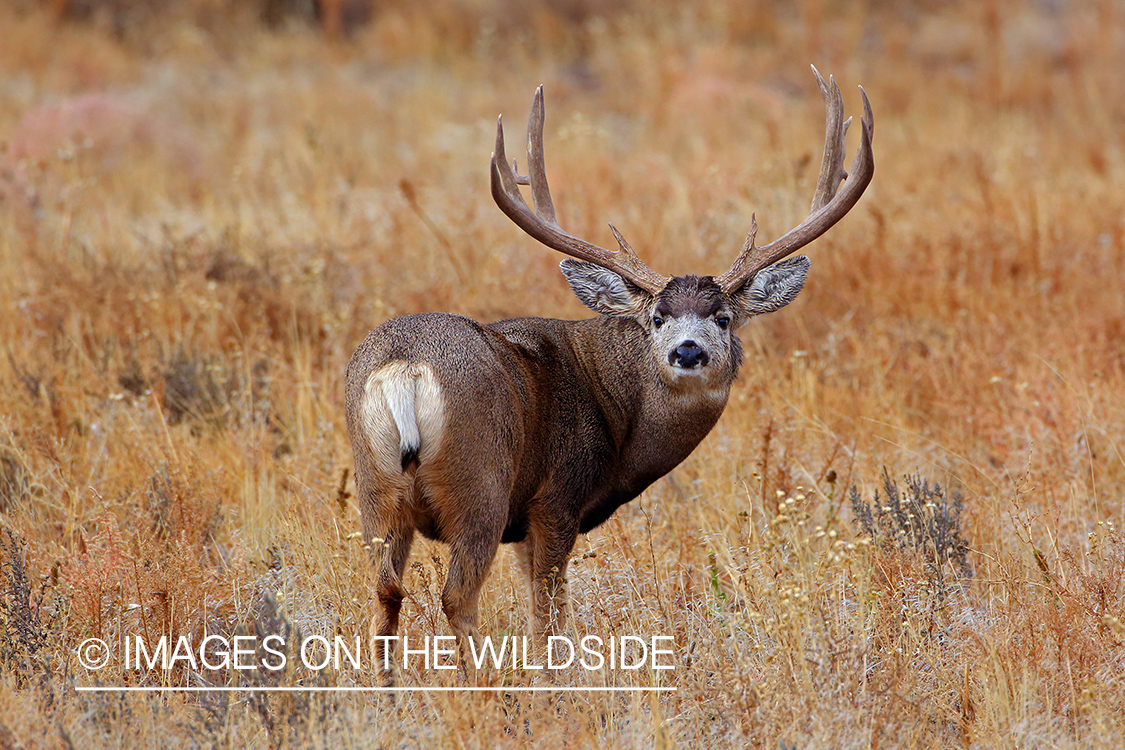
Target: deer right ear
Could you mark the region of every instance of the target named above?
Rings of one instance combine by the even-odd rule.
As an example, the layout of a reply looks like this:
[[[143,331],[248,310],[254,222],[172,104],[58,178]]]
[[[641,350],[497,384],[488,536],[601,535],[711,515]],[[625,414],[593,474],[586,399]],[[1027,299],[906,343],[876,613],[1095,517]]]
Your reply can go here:
[[[586,306],[597,313],[612,316],[638,318],[646,313],[652,298],[648,292],[631,283],[615,272],[592,263],[567,258],[560,263],[560,268],[577,298]]]

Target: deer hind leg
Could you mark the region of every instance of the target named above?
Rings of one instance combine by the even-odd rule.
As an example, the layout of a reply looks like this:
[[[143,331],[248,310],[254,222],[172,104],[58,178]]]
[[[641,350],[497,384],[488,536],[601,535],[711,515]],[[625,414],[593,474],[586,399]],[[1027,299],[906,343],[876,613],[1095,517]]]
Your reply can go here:
[[[528,538],[520,545],[519,555],[526,574],[529,586],[529,623],[533,638],[542,647],[548,636],[559,634],[567,626],[569,602],[566,586],[566,575],[568,558],[577,537],[577,525],[563,522],[559,519],[552,519],[551,523],[538,522],[533,517],[529,530]]]
[[[479,633],[477,627],[478,601],[481,588],[488,575],[499,545],[507,515],[508,492],[497,488],[506,482],[483,481],[460,487],[455,493],[442,493],[449,507],[458,508],[456,527],[443,534],[451,546],[449,568],[442,594],[442,607],[458,643],[460,662],[470,682],[475,682],[476,670],[471,655],[470,638],[479,647]]]
[[[369,547],[376,570],[375,605],[369,633],[373,665],[385,683],[390,684],[393,680],[391,669],[395,662],[395,641],[391,639],[397,633],[401,609],[405,594],[402,579],[414,536],[414,525],[405,510],[410,498],[410,478],[403,475],[394,476],[380,470],[366,453],[356,453],[356,477],[357,497],[363,523],[363,541]]]
[[[401,608],[406,594],[402,580],[414,535],[414,529],[407,525],[387,532],[383,538],[376,590],[378,604],[376,615],[372,620],[370,633],[373,647],[373,663],[386,684],[393,682],[393,669],[397,655],[396,641],[392,639],[397,633]]]
[[[442,595],[442,606],[454,634],[457,638],[460,662],[470,683],[476,682],[476,668],[471,656],[470,638],[479,651],[480,638],[477,623],[479,592],[488,573],[499,542],[499,534],[492,540],[480,540],[483,544],[475,549],[457,545],[451,551],[450,568]]]

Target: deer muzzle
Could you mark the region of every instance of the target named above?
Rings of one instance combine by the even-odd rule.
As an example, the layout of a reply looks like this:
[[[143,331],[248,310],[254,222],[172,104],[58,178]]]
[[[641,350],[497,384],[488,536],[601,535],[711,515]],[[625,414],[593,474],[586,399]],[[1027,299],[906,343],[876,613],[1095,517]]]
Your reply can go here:
[[[693,369],[705,367],[710,362],[710,357],[694,340],[688,340],[683,342],[670,352],[668,358],[670,366],[686,369]]]

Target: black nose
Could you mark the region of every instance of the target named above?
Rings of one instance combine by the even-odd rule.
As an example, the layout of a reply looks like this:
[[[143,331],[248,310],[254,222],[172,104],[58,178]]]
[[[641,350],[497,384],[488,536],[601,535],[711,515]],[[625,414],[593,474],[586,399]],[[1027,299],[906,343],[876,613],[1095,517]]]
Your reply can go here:
[[[674,351],[669,354],[669,365],[690,369],[698,366],[706,366],[709,361],[709,355],[705,352],[692,340],[688,340],[681,343]]]

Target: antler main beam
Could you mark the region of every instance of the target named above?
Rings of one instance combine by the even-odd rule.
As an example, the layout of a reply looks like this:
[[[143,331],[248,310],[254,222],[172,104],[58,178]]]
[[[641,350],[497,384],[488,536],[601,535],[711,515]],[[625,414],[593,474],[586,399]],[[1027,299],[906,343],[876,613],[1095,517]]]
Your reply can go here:
[[[845,137],[851,118],[843,121],[843,100],[839,89],[832,77],[826,82],[817,70],[813,68],[826,108],[826,140],[821,169],[808,217],[792,230],[768,245],[755,247],[754,240],[758,225],[753,218],[750,232],[740,253],[728,271],[715,279],[727,294],[736,291],[757,272],[791,254],[819,237],[842,218],[857,202],[872,179],[874,167],[872,148],[873,128],[873,114],[866,94],[860,86],[865,113],[861,121],[861,141],[850,172],[844,171]]]
[[[528,176],[520,176],[506,158],[502,122],[502,118],[498,120],[496,142],[491,161],[491,189],[494,199],[503,212],[528,234],[545,245],[567,255],[612,270],[637,286],[653,294],[662,290],[671,278],[656,273],[641,260],[611,223],[610,227],[620,247],[620,251],[610,251],[567,234],[558,226],[545,172],[543,158],[543,131],[544,109],[541,85],[536,92],[529,117],[527,154],[528,162]],[[526,204],[518,185],[530,185],[534,204],[534,211]]]
[[[727,294],[736,291],[760,270],[795,252],[819,237],[841,219],[857,203],[873,176],[873,114],[866,94],[860,86],[864,109],[861,125],[861,141],[850,171],[843,169],[846,152],[845,137],[852,118],[843,119],[843,98],[832,76],[827,83],[817,70],[812,67],[826,107],[826,137],[821,169],[808,216],[796,227],[773,242],[760,247],[755,246],[756,220],[752,219],[751,229],[741,251],[730,268],[715,280]],[[620,251],[610,251],[570,235],[558,225],[543,163],[543,136],[544,106],[541,85],[536,92],[529,118],[527,139],[528,175],[520,176],[506,158],[502,119],[498,120],[496,143],[491,162],[491,188],[494,199],[503,212],[528,234],[550,248],[616,272],[637,286],[654,294],[663,289],[670,278],[654,271],[642,261],[612,224],[611,229],[620,247]],[[535,210],[524,201],[519,185],[530,186]]]

